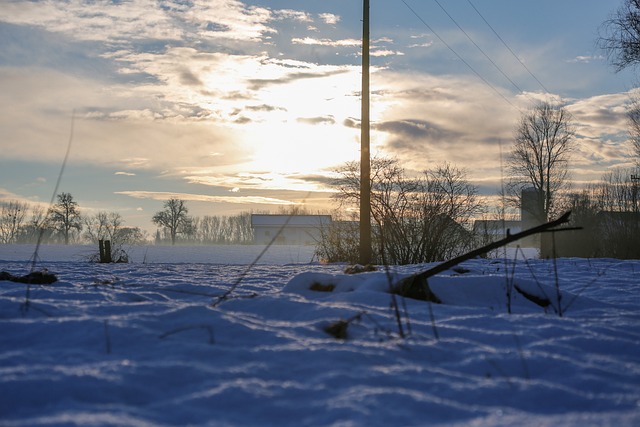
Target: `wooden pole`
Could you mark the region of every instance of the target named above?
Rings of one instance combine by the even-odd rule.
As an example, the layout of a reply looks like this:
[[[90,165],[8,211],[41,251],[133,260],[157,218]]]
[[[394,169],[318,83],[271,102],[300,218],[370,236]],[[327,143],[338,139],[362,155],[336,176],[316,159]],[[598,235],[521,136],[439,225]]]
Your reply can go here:
[[[366,265],[371,263],[372,255],[371,230],[371,216],[370,205],[371,201],[370,168],[370,113],[369,70],[370,63],[369,54],[369,0],[364,0],[363,7],[363,25],[362,48],[362,88],[361,111],[361,152],[360,197],[360,245],[359,250],[360,264]]]

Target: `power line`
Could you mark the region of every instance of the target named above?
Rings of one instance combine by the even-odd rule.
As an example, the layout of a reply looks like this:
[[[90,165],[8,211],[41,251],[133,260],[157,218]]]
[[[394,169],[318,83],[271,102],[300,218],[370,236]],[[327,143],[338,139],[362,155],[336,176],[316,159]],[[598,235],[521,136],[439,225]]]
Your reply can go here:
[[[458,23],[446,9],[442,5],[438,0],[433,0],[443,11],[458,28],[469,40],[484,56],[488,60],[519,92],[523,93],[524,92],[497,64],[493,59],[488,56],[488,55],[473,39]]]
[[[520,59],[504,40],[497,32],[494,28],[485,18],[476,7],[471,0],[467,0],[467,1],[475,11],[492,31],[495,35],[529,74],[533,77],[536,81],[547,94],[551,92],[544,86],[544,85],[533,73]]]
[[[462,62],[479,78],[506,102],[518,111],[522,111],[507,98],[494,86],[487,80],[477,71],[459,54],[420,16],[405,0],[401,0],[404,4],[429,30]]]

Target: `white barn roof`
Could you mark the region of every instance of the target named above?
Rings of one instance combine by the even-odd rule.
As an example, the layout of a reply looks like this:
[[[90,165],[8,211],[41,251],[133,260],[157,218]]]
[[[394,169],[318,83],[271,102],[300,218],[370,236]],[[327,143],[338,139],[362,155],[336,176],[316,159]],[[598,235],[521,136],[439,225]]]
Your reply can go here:
[[[286,224],[287,227],[317,227],[331,224],[331,215],[309,215],[265,214],[251,214],[251,223],[252,227],[280,227]]]

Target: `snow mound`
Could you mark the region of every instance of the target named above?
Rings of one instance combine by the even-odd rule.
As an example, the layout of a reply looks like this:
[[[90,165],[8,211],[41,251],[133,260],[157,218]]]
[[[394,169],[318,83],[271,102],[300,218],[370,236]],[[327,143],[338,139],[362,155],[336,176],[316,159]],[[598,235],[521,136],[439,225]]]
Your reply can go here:
[[[523,312],[552,312],[559,313],[564,307],[578,301],[578,306],[582,308],[594,307],[599,305],[596,301],[561,290],[552,285],[529,279],[509,279],[502,275],[481,275],[467,274],[461,275],[455,272],[448,274],[438,275],[429,279],[428,283],[431,290],[444,305],[475,307],[482,307],[494,310],[502,309],[510,305],[511,309]],[[374,272],[359,274],[335,274],[312,272],[304,272],[292,278],[284,287],[282,291],[301,295],[309,299],[336,299],[336,294],[347,293],[355,293],[351,300],[359,298],[366,299],[370,297],[370,293],[390,293],[397,283],[410,275],[384,272]]]

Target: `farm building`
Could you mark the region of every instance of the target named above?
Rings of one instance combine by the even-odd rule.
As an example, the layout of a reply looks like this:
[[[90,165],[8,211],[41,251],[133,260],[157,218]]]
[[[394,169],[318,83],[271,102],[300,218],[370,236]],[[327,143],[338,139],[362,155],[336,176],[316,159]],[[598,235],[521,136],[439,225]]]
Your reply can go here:
[[[319,241],[321,228],[330,226],[332,220],[330,215],[297,215],[275,214],[251,214],[251,225],[254,237],[254,243],[259,244],[268,244],[275,238],[274,244],[303,245],[314,245]]]
[[[511,234],[515,234],[522,231],[522,221],[516,220],[475,220],[473,228],[474,234],[485,237],[486,240],[491,241],[496,241],[505,238],[507,235],[507,231]]]

